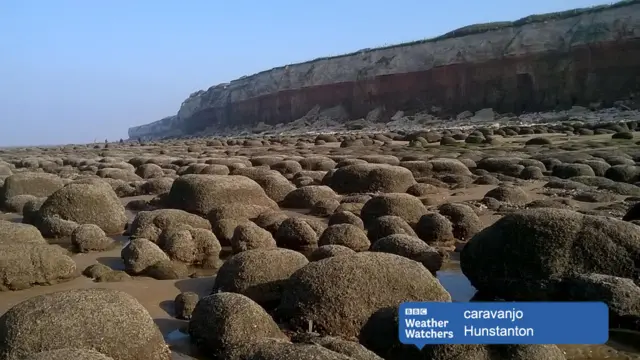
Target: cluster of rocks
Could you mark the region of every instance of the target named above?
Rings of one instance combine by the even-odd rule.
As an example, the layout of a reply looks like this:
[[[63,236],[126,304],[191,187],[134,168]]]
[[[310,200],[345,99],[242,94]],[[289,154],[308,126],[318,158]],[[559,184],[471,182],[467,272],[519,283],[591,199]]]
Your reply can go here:
[[[189,320],[188,333],[193,344],[206,356],[222,359],[566,359],[557,345],[480,346],[438,345],[420,349],[400,344],[397,338],[397,308],[402,301],[452,301],[451,296],[434,275],[448,262],[453,251],[459,251],[461,269],[480,294],[503,300],[549,300],[606,301],[611,310],[611,326],[640,330],[640,172],[640,152],[630,139],[617,140],[618,149],[550,141],[549,132],[568,131],[589,138],[576,123],[558,130],[553,126],[487,128],[460,131],[465,140],[451,131],[402,134],[318,135],[290,138],[216,139],[174,140],[159,144],[110,144],[108,148],[87,146],[16,150],[0,152],[2,181],[0,207],[23,215],[23,223],[0,221],[0,290],[19,290],[38,285],[51,285],[83,275],[101,281],[126,281],[137,275],[163,280],[189,278],[200,268],[218,271],[208,296],[184,292],[175,299],[176,316]],[[78,289],[37,296],[15,306],[0,317],[0,359],[169,359],[171,353],[148,312],[132,297],[115,289]],[[124,272],[98,264],[77,270],[73,254],[49,242],[68,239],[72,253],[107,251],[120,245],[113,237],[124,234],[130,238],[121,251]],[[633,133],[634,121],[595,127],[608,134]],[[497,145],[486,139],[534,134],[531,140]],[[481,188],[478,198],[451,202],[449,195]],[[498,214],[503,216],[487,228],[482,218]],[[469,137],[481,138],[486,147],[476,147]],[[147,194],[123,205],[123,198]],[[443,144],[450,137],[460,146]],[[526,190],[538,186],[541,194]]]

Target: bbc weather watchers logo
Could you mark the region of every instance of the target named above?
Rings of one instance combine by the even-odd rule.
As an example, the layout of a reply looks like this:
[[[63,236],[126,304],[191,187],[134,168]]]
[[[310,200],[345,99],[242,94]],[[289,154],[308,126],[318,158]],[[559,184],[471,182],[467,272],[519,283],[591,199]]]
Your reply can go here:
[[[414,316],[423,315],[427,315],[427,309],[425,308],[405,308],[404,314],[407,316]]]

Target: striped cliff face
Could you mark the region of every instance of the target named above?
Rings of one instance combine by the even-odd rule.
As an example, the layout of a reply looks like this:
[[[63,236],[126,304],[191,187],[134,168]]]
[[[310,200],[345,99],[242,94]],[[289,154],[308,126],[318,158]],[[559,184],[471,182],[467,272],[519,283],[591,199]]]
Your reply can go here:
[[[314,107],[328,108],[341,105],[353,119],[364,117],[372,108],[383,107],[389,111],[427,108],[436,106],[452,113],[489,107],[501,112],[534,111],[594,102],[613,102],[639,90],[640,57],[640,1],[631,1],[622,6],[615,6],[568,16],[547,16],[551,20],[533,22],[527,21],[495,25],[488,31],[463,29],[436,39],[371,50],[276,68],[197,92],[184,101],[170,127],[187,134],[218,126],[286,123],[302,117]]]

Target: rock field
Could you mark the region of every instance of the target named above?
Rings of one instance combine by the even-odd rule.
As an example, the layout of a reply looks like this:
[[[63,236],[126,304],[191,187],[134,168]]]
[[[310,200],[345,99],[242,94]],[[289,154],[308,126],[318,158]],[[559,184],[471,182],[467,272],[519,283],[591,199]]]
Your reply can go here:
[[[253,359],[274,360],[371,360],[375,359],[490,360],[640,359],[640,148],[638,112],[622,108],[592,110],[576,107],[564,112],[496,117],[490,109],[462,115],[448,126],[429,115],[407,117],[402,114],[384,125],[365,122],[347,129],[301,122],[276,131],[231,136],[2,149],[0,154],[0,360],[72,359],[85,360]],[[606,301],[610,308],[610,343],[602,346],[572,345],[441,345],[419,349],[398,343],[396,309],[402,301],[475,301],[479,300]]]

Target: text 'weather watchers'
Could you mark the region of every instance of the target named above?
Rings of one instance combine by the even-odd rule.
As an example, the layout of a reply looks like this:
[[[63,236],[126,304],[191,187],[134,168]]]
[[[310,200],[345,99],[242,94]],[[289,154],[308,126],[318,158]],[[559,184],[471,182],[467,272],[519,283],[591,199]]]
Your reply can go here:
[[[537,302],[515,303],[511,302],[471,303],[412,302],[402,304],[399,309],[399,336],[402,343],[416,345],[420,348],[430,344],[604,344],[608,339],[609,320],[607,304],[599,302]]]

